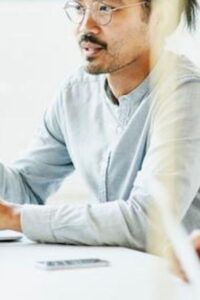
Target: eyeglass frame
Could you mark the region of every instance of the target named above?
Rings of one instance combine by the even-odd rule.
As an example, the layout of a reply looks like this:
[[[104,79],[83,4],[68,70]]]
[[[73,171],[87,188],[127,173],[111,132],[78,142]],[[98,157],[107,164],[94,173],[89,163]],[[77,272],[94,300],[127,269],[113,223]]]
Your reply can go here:
[[[142,1],[134,3],[129,5],[125,5],[114,8],[104,3],[103,1],[95,0],[91,5],[87,6],[83,6],[83,5],[78,2],[80,1],[76,1],[72,0],[74,1],[67,1],[63,8],[65,12],[65,13],[70,21],[75,24],[80,25],[83,21],[85,17],[87,9],[88,10],[91,12],[95,10],[93,9],[92,8],[92,4],[93,6],[95,2],[100,2],[98,3],[105,4],[103,5],[110,9],[108,16],[110,13],[110,19],[107,23],[103,24],[102,24],[96,20],[95,21],[101,26],[106,26],[111,23],[113,14],[113,12],[131,7],[137,6],[141,4],[145,4],[147,3],[146,1]],[[68,15],[67,8],[70,7],[74,7],[73,5],[69,6],[70,2],[76,3],[80,5],[83,9],[84,12],[82,17],[80,21],[79,22],[75,22],[71,19],[69,13]]]

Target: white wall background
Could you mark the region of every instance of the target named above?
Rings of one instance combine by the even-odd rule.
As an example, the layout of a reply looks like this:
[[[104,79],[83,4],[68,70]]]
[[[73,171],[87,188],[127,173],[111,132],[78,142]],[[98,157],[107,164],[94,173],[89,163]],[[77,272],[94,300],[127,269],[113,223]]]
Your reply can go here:
[[[73,35],[72,30],[62,9],[64,2],[59,0],[52,1],[20,0],[0,0],[0,160],[7,163],[16,158],[27,145],[46,107],[51,100],[54,94],[56,89],[66,73],[71,70],[81,62],[80,54]],[[198,64],[200,65],[200,36],[199,31],[192,36],[188,35],[187,32],[182,33],[177,44],[172,38],[172,44],[174,49],[179,52],[185,53]],[[65,183],[57,197],[75,199],[80,196],[84,199],[88,199],[88,190],[78,175],[75,175]]]
[[[72,31],[63,10],[64,2],[59,0],[53,1],[37,1],[33,0],[27,1],[16,0],[12,1],[6,0],[0,2],[0,160],[7,163],[17,158],[19,154],[23,151],[28,143],[42,116],[45,109],[54,96],[56,89],[67,72],[72,70],[80,64],[81,60],[79,51],[72,33]],[[63,194],[67,194],[67,198],[88,198],[88,190],[78,175],[73,175],[60,191],[57,196],[63,198]]]

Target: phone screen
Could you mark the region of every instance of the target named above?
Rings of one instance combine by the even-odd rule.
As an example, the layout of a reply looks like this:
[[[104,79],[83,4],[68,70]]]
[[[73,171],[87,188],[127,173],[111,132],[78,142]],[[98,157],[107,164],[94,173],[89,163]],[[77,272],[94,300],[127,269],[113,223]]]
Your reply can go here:
[[[66,269],[77,268],[84,268],[93,267],[108,266],[109,264],[109,262],[105,260],[103,260],[96,258],[88,258],[86,259],[78,259],[60,260],[56,260],[40,261],[36,262],[36,266],[41,269],[50,270]]]

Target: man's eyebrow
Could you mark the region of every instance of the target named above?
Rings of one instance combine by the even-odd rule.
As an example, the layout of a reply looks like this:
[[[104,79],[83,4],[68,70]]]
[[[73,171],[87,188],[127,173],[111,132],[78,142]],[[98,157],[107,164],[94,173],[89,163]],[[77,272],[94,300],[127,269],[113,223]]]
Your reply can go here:
[[[108,3],[106,2],[111,3],[114,5],[114,4],[125,5],[124,1],[122,0],[102,0],[102,2]],[[101,3],[101,0],[100,1]]]

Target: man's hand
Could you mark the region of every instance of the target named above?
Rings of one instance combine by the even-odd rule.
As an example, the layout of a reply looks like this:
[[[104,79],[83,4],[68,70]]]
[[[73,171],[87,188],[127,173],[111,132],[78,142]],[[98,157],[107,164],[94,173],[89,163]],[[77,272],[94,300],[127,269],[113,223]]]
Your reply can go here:
[[[171,269],[173,273],[182,279],[187,282],[188,280],[184,271],[183,270],[181,266],[181,264],[176,256],[175,256],[172,251],[171,264]],[[200,230],[194,230],[190,236],[189,235],[189,240],[190,240],[194,249],[196,253],[199,257],[200,259]]]
[[[194,230],[191,235],[190,237],[193,245],[196,252],[200,259],[200,230]]]
[[[21,226],[21,220],[20,222],[21,214],[21,205],[9,204],[7,202],[0,200],[0,230],[4,229],[8,229],[17,231],[21,232],[22,231]]]

